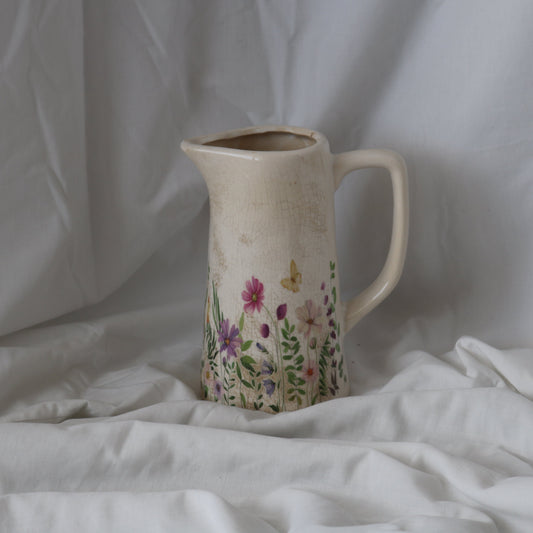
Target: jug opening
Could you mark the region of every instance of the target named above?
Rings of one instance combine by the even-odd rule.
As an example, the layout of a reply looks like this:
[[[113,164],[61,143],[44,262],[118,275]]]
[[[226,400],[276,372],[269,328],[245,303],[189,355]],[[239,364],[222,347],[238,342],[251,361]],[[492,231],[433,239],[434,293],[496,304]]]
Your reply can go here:
[[[278,131],[264,132],[241,135],[234,137],[219,139],[203,144],[206,146],[211,146],[243,150],[256,151],[288,151],[301,149],[311,145],[316,144],[316,140],[310,136]]]

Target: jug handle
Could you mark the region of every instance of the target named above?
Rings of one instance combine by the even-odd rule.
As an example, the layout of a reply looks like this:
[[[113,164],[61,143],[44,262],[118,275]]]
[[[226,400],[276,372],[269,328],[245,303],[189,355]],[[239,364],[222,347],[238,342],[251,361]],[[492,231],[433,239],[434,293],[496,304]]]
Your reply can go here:
[[[393,216],[391,242],[387,258],[381,272],[372,284],[345,304],[345,331],[347,332],[364,316],[372,310],[389,295],[399,280],[404,265],[408,236],[408,227],[409,223],[408,206],[409,202],[408,195],[407,173],[404,159],[397,153],[390,150],[374,149],[370,150],[359,150],[333,155],[333,173],[335,190],[339,187],[344,177],[350,172],[358,169],[376,167],[385,168],[390,172],[393,190]]]

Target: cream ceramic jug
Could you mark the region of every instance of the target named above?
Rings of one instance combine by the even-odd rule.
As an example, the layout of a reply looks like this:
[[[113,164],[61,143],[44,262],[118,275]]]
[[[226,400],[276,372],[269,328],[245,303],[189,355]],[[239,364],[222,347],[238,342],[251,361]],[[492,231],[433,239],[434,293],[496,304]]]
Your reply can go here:
[[[349,381],[343,350],[343,337],[359,320],[385,298],[395,286],[403,269],[408,233],[408,196],[405,164],[400,155],[388,150],[360,150],[335,155],[330,153],[327,138],[318,132],[297,127],[268,126],[245,128],[183,141],[181,147],[203,174],[208,187],[210,203],[210,223],[208,257],[208,285],[206,299],[201,381],[204,398],[229,405],[275,413],[294,410],[349,394]],[[393,225],[390,249],[383,269],[375,281],[359,295],[344,304],[340,299],[335,233],[334,194],[347,172],[367,167],[384,167],[390,172],[393,188]]]

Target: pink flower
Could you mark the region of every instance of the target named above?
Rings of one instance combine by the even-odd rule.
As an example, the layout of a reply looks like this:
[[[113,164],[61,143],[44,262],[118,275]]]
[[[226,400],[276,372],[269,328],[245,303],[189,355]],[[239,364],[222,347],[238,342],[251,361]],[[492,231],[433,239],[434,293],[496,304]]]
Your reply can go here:
[[[256,278],[253,275],[251,281],[246,281],[246,290],[242,291],[241,296],[245,303],[243,307],[245,312],[252,314],[256,310],[260,313],[263,305],[264,295],[264,287],[262,283]]]
[[[319,373],[318,368],[315,362],[310,361],[304,365],[302,371],[303,373],[302,378],[309,383],[314,383],[318,378]]]
[[[311,333],[317,335],[321,332],[322,328],[321,320],[320,319],[322,312],[321,308],[316,305],[312,300],[306,300],[305,305],[301,307],[296,308],[295,312],[299,322],[297,329],[301,333],[303,332],[305,337],[308,338]]]

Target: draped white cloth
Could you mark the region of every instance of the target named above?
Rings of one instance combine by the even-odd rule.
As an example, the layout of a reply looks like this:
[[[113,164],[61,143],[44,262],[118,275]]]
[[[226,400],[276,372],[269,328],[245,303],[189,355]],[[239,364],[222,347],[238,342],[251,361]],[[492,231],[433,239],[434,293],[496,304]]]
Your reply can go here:
[[[302,532],[530,532],[533,528],[533,336],[530,308],[533,300],[533,68],[531,64],[533,4],[527,1],[299,1],[223,0],[53,1],[5,0],[0,12],[0,531]],[[334,153],[359,148],[391,148],[405,156],[410,176],[411,232],[404,275],[394,293],[346,337],[352,396],[291,413],[270,415],[200,401],[199,377],[209,215],[207,191],[198,172],[178,149],[180,139],[264,122],[305,126],[325,133]],[[345,300],[367,286],[378,273],[388,250],[392,205],[389,181],[384,170],[366,170],[346,178],[336,197],[340,278]]]

